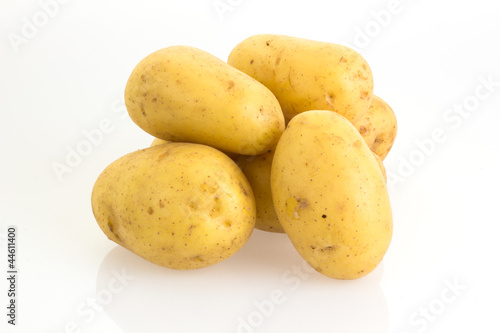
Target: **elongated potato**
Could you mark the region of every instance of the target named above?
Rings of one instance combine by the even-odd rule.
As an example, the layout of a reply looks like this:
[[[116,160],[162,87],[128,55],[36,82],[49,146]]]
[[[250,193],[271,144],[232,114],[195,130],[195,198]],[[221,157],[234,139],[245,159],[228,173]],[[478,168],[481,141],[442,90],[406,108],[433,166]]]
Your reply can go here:
[[[122,157],[110,164],[100,175],[94,185],[91,197],[92,210],[99,226],[106,236],[111,240],[149,261],[158,265],[175,269],[192,269],[210,266],[228,258],[237,252],[246,242],[254,229],[255,219],[255,202],[252,190],[247,180],[237,165],[223,153],[209,146],[187,143],[166,142],[162,144],[133,152]]]
[[[379,156],[381,160],[384,160],[393,146],[397,133],[397,120],[394,112],[390,106],[383,100],[379,97],[374,95],[372,102],[367,112],[355,125],[367,144],[373,152]]]
[[[373,80],[371,70],[368,64],[360,54],[346,46],[280,35],[263,34],[250,37],[238,44],[231,52],[228,59],[229,64],[260,81],[274,93],[280,103],[287,122],[294,116],[304,111],[311,110],[332,110],[342,115],[354,123],[366,112],[371,102],[373,91]]]
[[[295,116],[289,123],[276,148],[271,171],[271,188],[276,212],[282,226],[300,255],[317,271],[329,277],[340,279],[354,279],[364,276],[373,270],[380,262],[388,249],[392,235],[392,214],[384,177],[374,156],[355,127],[343,117],[331,111],[308,111]]]
[[[205,144],[224,151],[247,155],[261,154],[275,145],[284,129],[284,119],[279,103],[273,94],[264,86],[252,78],[212,55],[196,48],[185,46],[173,46],[156,51],[140,61],[130,76],[125,89],[125,103],[130,117],[137,125],[150,134],[163,140],[189,142]]]

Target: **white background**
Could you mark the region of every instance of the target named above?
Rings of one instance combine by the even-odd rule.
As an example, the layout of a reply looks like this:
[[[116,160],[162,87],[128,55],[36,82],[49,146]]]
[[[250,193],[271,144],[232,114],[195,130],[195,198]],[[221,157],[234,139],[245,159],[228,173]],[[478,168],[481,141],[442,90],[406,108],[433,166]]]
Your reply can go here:
[[[6,231],[8,224],[18,226],[18,326],[7,325],[7,278],[0,278],[1,332],[355,332],[500,332],[498,265],[500,159],[498,137],[500,118],[500,26],[498,2],[489,0],[461,1],[399,0],[355,1],[303,1],[221,0],[228,10],[219,13],[214,6],[218,1],[158,1],[2,0],[0,10],[0,111],[1,170],[0,175],[0,260],[3,277],[7,270]],[[179,44],[195,46],[226,60],[232,47],[245,38],[257,33],[277,33],[349,45],[365,56],[374,74],[375,92],[394,108],[400,127],[395,145],[386,160],[394,219],[393,242],[382,264],[367,277],[354,281],[337,281],[308,270],[285,236],[255,231],[243,249],[228,260],[208,268],[192,271],[175,271],[152,265],[108,240],[98,227],[91,212],[90,195],[94,180],[107,165],[124,154],[149,145],[153,139],[133,124],[123,106],[123,92],[127,77],[140,59],[159,48]],[[104,122],[108,131],[90,145],[84,133],[95,133]],[[54,171],[54,165],[67,165],[63,175]],[[85,154],[79,158],[69,156],[78,149]]]

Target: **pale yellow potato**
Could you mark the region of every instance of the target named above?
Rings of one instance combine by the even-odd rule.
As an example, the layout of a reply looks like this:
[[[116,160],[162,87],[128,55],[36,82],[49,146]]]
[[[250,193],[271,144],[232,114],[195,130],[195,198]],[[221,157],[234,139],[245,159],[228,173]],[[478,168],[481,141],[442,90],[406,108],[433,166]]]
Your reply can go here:
[[[260,230],[281,233],[285,232],[284,231],[279,221],[275,211],[271,192],[270,177],[271,167],[274,154],[274,149],[270,149],[266,153],[255,156],[240,156],[236,161],[248,180],[252,188],[256,202],[256,221],[255,228]]]
[[[151,147],[164,144],[170,142],[168,141],[157,138],[154,138],[153,142],[151,143]]]
[[[158,265],[175,269],[192,269],[210,266],[228,258],[237,252],[246,242],[254,229],[255,221],[255,202],[250,185],[237,165],[227,156],[214,148],[200,144],[168,142],[164,144],[136,151],[120,158],[109,165],[98,178],[93,188],[91,200],[93,212],[99,226],[108,238],[147,260]]]
[[[276,148],[271,171],[271,186],[275,209],[282,226],[300,255],[317,271],[327,276],[338,279],[355,279],[367,275],[381,262],[389,246],[392,235],[392,214],[384,177],[374,156],[355,127],[347,120],[336,113],[328,111],[308,111],[295,116],[289,123]]]
[[[370,106],[367,112],[355,125],[358,130],[371,150],[383,160],[385,159],[392,147],[397,134],[397,120],[394,112],[390,106],[383,100],[379,97],[374,95]]]
[[[308,110],[332,110],[342,115],[354,123],[366,112],[371,102],[374,84],[371,70],[367,62],[359,53],[348,47],[342,45],[280,35],[264,34],[250,37],[238,44],[231,52],[228,59],[229,64],[253,77],[270,89],[277,97],[281,106],[287,122],[295,115]]]
[[[279,103],[273,94],[264,86],[252,78],[212,55],[196,48],[185,46],[173,46],[161,49],[149,55],[139,62],[130,76],[125,89],[125,103],[131,119],[146,132],[158,138],[168,141],[189,142],[205,144],[227,152],[249,155],[260,154],[275,146],[284,128],[284,119]]]

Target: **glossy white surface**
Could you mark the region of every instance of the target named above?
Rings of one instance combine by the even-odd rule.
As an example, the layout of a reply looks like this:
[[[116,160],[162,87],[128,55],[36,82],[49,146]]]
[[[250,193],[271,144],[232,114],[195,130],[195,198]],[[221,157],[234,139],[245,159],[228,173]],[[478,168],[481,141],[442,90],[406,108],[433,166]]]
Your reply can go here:
[[[0,263],[2,274],[7,274],[6,226],[18,225],[18,326],[8,325],[5,306],[0,319],[1,332],[133,332],[338,332],[342,333],[499,332],[500,288],[498,283],[500,154],[497,132],[500,121],[499,4],[488,0],[450,2],[361,0],[356,2],[235,0],[175,1],[130,1],[22,0],[0,4],[0,141],[2,149],[0,168]],[[183,44],[201,48],[225,60],[232,48],[243,39],[256,33],[278,33],[349,45],[358,49],[372,67],[376,92],[394,108],[400,126],[395,146],[386,160],[394,218],[394,240],[381,266],[366,278],[354,281],[336,281],[309,270],[285,236],[256,231],[243,249],[231,258],[210,268],[193,271],[174,271],[155,266],[108,241],[96,225],[90,206],[90,193],[96,177],[112,161],[129,152],[148,146],[153,139],[132,123],[123,106],[123,88],[132,69],[145,55],[165,46]],[[0,304],[8,304],[6,278],[0,279]]]

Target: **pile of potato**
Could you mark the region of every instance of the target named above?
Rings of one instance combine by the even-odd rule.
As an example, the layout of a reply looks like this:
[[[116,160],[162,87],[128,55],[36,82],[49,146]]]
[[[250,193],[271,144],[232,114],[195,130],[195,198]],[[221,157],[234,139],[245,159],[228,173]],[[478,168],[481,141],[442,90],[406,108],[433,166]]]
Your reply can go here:
[[[230,53],[227,63],[199,49],[186,46],[173,46],[156,51],[140,61],[131,74],[125,89],[125,102],[130,117],[139,127],[156,138],[150,147],[127,154],[109,165],[96,180],[91,199],[93,213],[100,227],[108,238],[153,263],[175,269],[191,269],[209,266],[228,258],[242,248],[255,228],[286,234],[302,257],[318,272],[336,279],[355,279],[368,274],[379,264],[388,249],[392,235],[392,217],[382,160],[387,156],[396,136],[396,119],[392,110],[383,100],[373,94],[373,80],[370,67],[360,54],[345,46],[279,35],[255,35],[241,42]]]

